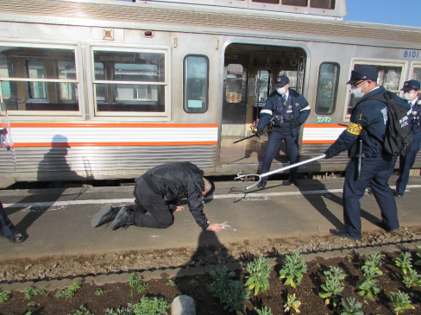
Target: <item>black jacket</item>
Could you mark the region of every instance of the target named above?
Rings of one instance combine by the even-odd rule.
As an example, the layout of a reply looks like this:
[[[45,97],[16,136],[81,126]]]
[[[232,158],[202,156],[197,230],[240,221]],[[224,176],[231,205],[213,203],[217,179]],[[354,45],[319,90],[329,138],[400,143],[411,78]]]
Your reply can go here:
[[[170,208],[183,198],[187,198],[189,209],[197,223],[205,231],[208,227],[207,219],[203,211],[203,197],[201,193],[205,190],[205,185],[203,179],[204,172],[190,162],[174,162],[161,165],[151,169],[146,173],[149,175],[156,187],[162,195],[163,199],[168,203]]]

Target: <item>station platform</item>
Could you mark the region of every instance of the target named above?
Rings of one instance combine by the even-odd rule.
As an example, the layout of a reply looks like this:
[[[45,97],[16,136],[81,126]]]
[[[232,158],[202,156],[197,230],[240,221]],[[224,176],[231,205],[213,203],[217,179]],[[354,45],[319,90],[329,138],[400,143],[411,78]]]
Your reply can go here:
[[[128,251],[133,250],[153,250],[197,247],[204,243],[212,242],[213,237],[206,237],[207,233],[198,226],[189,211],[187,205],[184,211],[175,213],[175,223],[167,229],[151,229],[132,226],[112,231],[109,226],[104,225],[95,229],[91,227],[91,217],[106,204],[121,206],[133,202],[133,186],[116,187],[76,187],[61,189],[0,190],[0,198],[7,214],[19,231],[25,234],[27,238],[22,244],[13,244],[4,238],[0,239],[1,259],[40,258],[44,256],[77,255],[86,255]],[[212,223],[223,223],[231,226],[217,234],[217,242],[225,245],[252,242],[268,242],[275,240],[294,238],[311,239],[319,237],[330,237],[329,229],[342,227],[342,194],[343,178],[328,178],[317,180],[300,180],[300,186],[286,185],[287,181],[269,181],[265,189],[243,190],[254,182],[240,182],[232,181],[216,182],[216,189],[213,199],[207,201],[204,207],[208,220]],[[396,198],[401,228],[416,228],[421,226],[421,215],[419,203],[419,196],[421,192],[421,176],[410,176],[409,190],[403,198]],[[379,230],[380,211],[373,195],[366,194],[361,200],[363,236]],[[393,187],[397,176],[392,176],[389,183]]]

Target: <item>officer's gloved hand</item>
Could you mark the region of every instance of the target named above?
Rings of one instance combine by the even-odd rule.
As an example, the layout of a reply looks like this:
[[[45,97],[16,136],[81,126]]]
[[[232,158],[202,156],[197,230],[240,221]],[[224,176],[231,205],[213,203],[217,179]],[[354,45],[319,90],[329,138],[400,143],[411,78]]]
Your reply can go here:
[[[333,157],[334,155],[328,150],[330,149],[326,150],[325,154],[325,156],[326,154],[325,159],[329,159]]]
[[[260,137],[263,133],[263,129],[259,128],[258,128],[255,133],[256,136]]]
[[[295,129],[297,127],[301,125],[301,122],[299,120],[295,120],[291,122],[291,129]]]

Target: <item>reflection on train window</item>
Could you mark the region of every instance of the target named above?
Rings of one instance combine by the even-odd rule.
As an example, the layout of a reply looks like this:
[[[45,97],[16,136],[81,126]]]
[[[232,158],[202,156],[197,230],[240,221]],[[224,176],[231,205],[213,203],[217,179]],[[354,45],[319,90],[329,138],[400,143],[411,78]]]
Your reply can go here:
[[[225,99],[227,103],[240,103],[242,99],[242,82],[244,71],[242,64],[229,64],[226,71],[225,90]]]
[[[270,92],[270,72],[267,70],[258,70],[256,76],[256,84],[255,82],[256,87],[255,96],[256,94],[255,105],[253,106],[259,107],[263,107]]]
[[[209,70],[209,62],[207,57],[202,56],[191,55],[184,58],[184,73],[183,80],[184,78],[183,97],[183,108],[188,113],[203,113],[207,111],[208,107]]]
[[[315,110],[317,114],[329,115],[334,113],[335,109],[336,100],[338,87],[338,83],[340,68],[339,64],[326,62],[321,64],[319,69],[319,73],[317,94]]]
[[[335,0],[310,0],[310,7],[318,8],[331,9],[335,9]]]
[[[76,74],[75,59],[75,51],[72,47],[68,49],[48,48],[20,47],[6,47],[0,46],[0,71],[1,93],[1,101],[4,102],[11,115],[16,111],[25,111],[28,113],[39,111],[79,111],[78,94],[78,79]]]
[[[421,64],[420,66],[416,66],[413,68],[413,72],[411,77],[409,78],[412,79],[413,79],[421,82]]]
[[[289,88],[296,90],[297,90],[298,75],[298,71],[293,70],[287,71],[282,70],[282,71],[279,72],[277,76],[279,76],[284,75],[288,77],[290,81],[289,84],[290,85]],[[301,94],[301,91],[297,91],[300,92]]]
[[[165,53],[157,52],[143,52],[101,51],[94,51],[94,83],[96,106],[97,112],[165,112],[165,92],[166,88],[165,69]]]
[[[378,75],[377,85],[382,86],[386,89],[399,95],[402,76],[403,65],[393,65],[389,66],[377,64],[354,64],[354,70],[361,66],[365,65],[369,65],[373,66],[376,70]],[[351,114],[353,108],[357,102],[357,98],[356,100],[352,94],[348,104],[348,114]]]
[[[282,4],[286,5],[303,6],[308,6],[308,0],[282,0]]]

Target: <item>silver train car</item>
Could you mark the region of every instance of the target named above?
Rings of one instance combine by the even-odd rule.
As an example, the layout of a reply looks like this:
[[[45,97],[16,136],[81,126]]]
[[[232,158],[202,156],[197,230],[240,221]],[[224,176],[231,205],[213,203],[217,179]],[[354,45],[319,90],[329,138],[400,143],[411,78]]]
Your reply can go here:
[[[196,0],[123,2],[102,0],[11,0],[0,2],[0,100],[7,111],[13,150],[0,150],[0,178],[12,182],[135,178],[153,166],[170,161],[191,161],[210,175],[236,174],[240,171],[256,172],[264,155],[267,137],[253,138],[234,144],[236,140],[251,135],[267,96],[273,90],[272,81],[280,74],[289,75],[292,87],[303,94],[310,103],[312,112],[299,134],[301,160],[322,154],[344,129],[354,105],[346,83],[354,67],[365,64],[373,65],[379,72],[379,83],[389,90],[399,93],[404,81],[411,79],[421,80],[421,28],[343,21],[346,10],[345,0]],[[348,160],[344,152],[338,157],[300,166],[299,173],[326,173],[343,171]],[[289,163],[282,145],[271,169],[282,167]],[[419,173],[421,158],[414,164]]]

